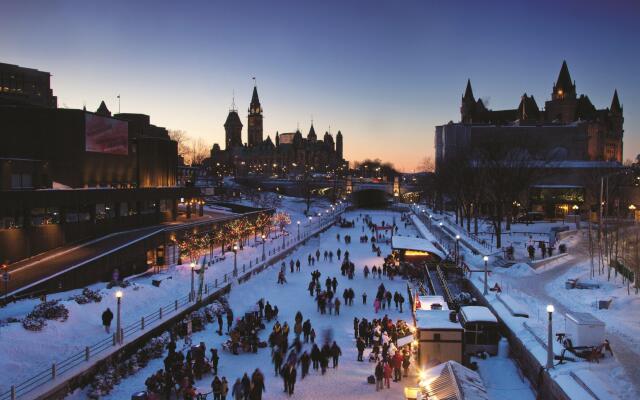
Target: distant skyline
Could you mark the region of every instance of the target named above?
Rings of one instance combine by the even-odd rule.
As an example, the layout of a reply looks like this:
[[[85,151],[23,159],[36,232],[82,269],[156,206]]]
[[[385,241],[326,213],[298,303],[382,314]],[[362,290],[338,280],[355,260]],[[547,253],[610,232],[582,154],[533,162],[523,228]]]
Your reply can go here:
[[[118,111],[117,95],[121,95],[121,111],[150,114],[153,124],[183,130],[191,136],[224,146],[224,122],[234,96],[244,126],[242,140],[246,141],[246,117],[255,76],[264,113],[265,136],[300,129],[306,136],[312,116],[319,136],[330,128],[333,134],[343,131],[346,159],[353,161],[376,157],[412,172],[425,156],[433,156],[434,126],[459,120],[460,100],[469,77],[475,94],[486,101],[491,109],[516,108],[523,93],[534,95],[540,107],[548,100],[562,63],[566,59],[579,94],[586,93],[597,108],[609,107],[614,89],[618,89],[625,116],[624,159],[634,158],[640,151],[640,119],[636,113],[640,104],[639,54],[638,49],[640,5],[637,1],[530,1],[442,2],[432,1],[218,2],[214,1],[168,2],[149,1],[94,3],[79,1],[3,1],[3,22],[0,26],[0,61],[52,72],[52,86],[60,107],[96,109],[102,99],[114,113]]]

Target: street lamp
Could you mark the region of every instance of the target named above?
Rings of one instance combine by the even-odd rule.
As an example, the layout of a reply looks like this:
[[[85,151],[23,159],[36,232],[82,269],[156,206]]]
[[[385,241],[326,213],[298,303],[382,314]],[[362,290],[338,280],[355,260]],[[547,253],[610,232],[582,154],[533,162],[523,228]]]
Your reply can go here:
[[[455,239],[456,239],[455,245],[456,245],[455,249],[456,257],[455,256],[456,266],[459,262],[459,247],[460,235],[456,235]]]
[[[484,295],[488,295],[488,263],[489,257],[485,255],[483,258],[484,262],[484,288],[483,293]]]
[[[237,244],[235,244],[233,245],[234,259],[234,267],[233,272],[234,276],[237,276],[237,252],[238,248]]]
[[[266,257],[265,256],[265,249],[266,237],[263,233],[261,236],[262,240],[262,261],[264,261]]]
[[[552,316],[554,311],[554,307],[552,304],[548,304],[546,309],[548,313],[548,332],[547,355],[547,361],[546,366],[547,370],[553,368],[554,354],[553,350],[552,327]]]
[[[118,344],[122,344],[123,339],[121,329],[121,299],[123,295],[122,291],[118,290],[115,295],[117,300],[117,310],[116,331],[116,341]]]
[[[193,301],[194,297],[195,298],[194,279],[195,270],[196,264],[193,262],[190,263],[191,275],[191,289],[189,297],[190,301]]]
[[[297,223],[297,240],[300,240],[300,220],[298,220]]]

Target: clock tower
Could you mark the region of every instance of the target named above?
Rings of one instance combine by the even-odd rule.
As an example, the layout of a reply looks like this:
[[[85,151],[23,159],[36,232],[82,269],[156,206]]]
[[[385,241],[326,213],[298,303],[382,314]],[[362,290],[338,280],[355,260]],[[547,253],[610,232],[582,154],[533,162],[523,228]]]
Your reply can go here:
[[[254,86],[252,98],[248,112],[248,146],[253,147],[259,145],[263,140],[263,121],[262,110],[258,96],[256,84]]]

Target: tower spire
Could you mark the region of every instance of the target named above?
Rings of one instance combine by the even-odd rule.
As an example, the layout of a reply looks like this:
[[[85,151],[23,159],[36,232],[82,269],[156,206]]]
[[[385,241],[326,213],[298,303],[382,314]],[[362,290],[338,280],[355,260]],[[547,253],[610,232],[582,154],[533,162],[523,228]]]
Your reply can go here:
[[[576,98],[576,93],[575,84],[572,80],[568,68],[566,60],[564,60],[561,67],[559,74],[553,89],[553,93],[552,98],[555,99]]]
[[[263,121],[262,108],[259,100],[257,91],[256,78],[253,76],[254,85],[251,102],[248,111],[248,144],[250,148],[263,142]]]
[[[471,85],[470,80],[471,79],[468,79],[465,91],[463,98],[463,100],[467,100],[471,99],[471,100],[475,101]]]
[[[618,96],[617,89],[615,89],[610,109],[611,109],[612,112],[621,112],[622,110]]]

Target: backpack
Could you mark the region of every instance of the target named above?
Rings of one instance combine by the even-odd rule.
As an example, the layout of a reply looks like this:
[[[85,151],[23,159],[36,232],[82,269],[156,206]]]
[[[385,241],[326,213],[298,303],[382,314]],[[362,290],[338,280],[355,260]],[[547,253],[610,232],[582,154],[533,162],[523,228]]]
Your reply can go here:
[[[375,384],[376,381],[374,376],[373,375],[369,375],[371,376],[368,376],[367,380],[368,384]]]

